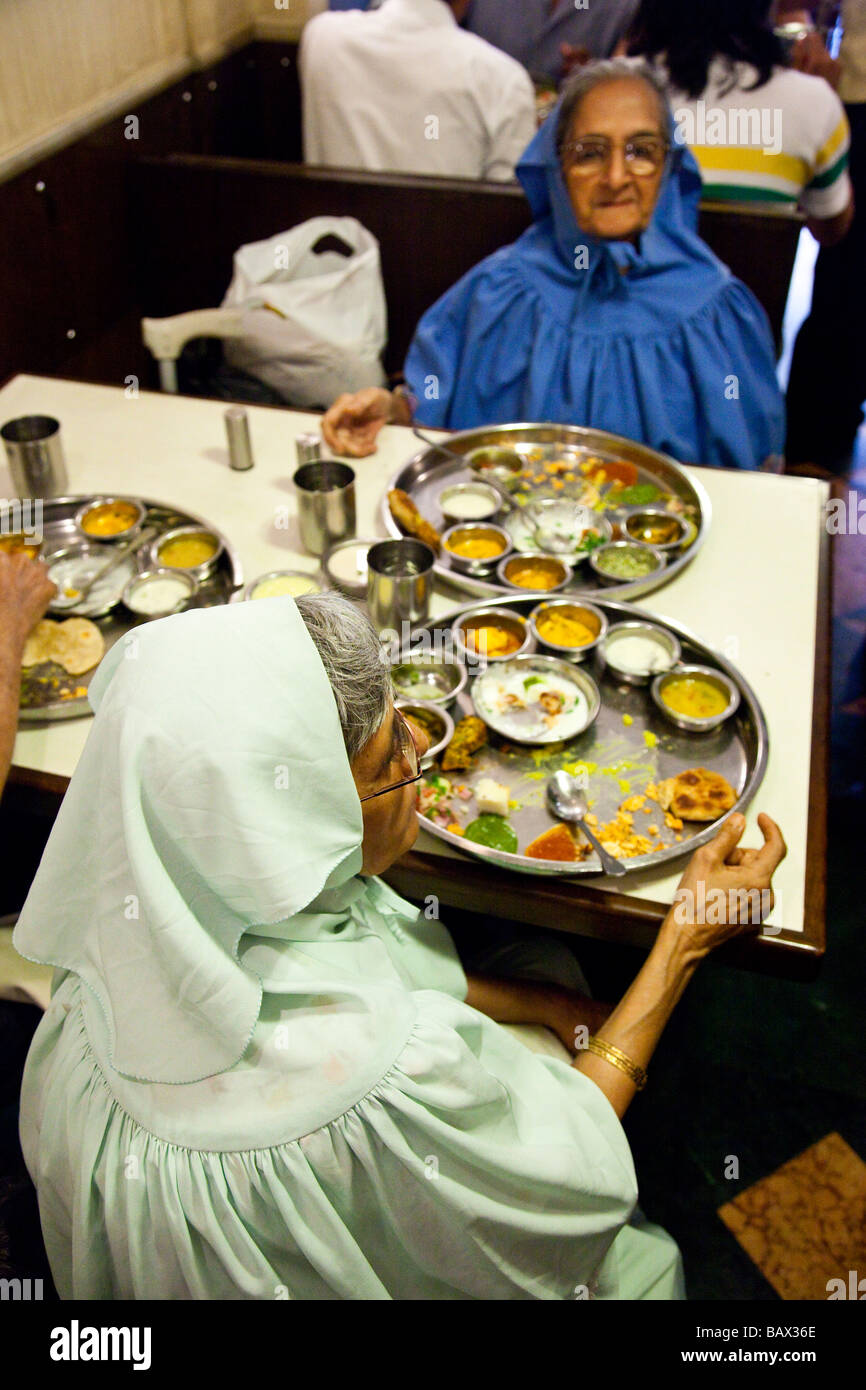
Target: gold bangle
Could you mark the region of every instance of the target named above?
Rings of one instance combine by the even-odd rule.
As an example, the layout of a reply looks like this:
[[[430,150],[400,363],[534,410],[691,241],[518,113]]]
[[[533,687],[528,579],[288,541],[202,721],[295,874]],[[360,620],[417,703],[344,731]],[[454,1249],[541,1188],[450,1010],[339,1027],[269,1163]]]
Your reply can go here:
[[[621,1051],[610,1043],[595,1036],[591,1036],[586,1044],[587,1050],[601,1057],[627,1074],[639,1092],[644,1089],[647,1083],[647,1074],[645,1070],[634,1062]]]

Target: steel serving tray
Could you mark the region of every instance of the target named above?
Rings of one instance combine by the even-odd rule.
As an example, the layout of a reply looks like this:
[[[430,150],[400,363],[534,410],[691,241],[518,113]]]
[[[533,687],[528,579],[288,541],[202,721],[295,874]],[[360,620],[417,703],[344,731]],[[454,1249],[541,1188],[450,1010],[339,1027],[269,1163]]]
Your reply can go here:
[[[225,603],[243,582],[243,573],[238,555],[226,537],[204,518],[157,501],[129,497],[118,500],[142,500],[147,510],[141,526],[156,525],[162,530],[185,524],[202,525],[220,537],[224,545],[215,573],[207,580],[201,582],[198,592],[187,607],[207,607]],[[83,494],[45,500],[43,504],[43,545],[41,558],[49,565],[52,553],[84,541],[75,524],[75,514],[84,503],[102,494]],[[86,696],[58,699],[45,705],[20,707],[19,714],[20,722],[52,721],[90,715],[92,711]],[[102,633],[107,651],[127,632],[144,622],[118,603],[107,615],[91,618]],[[63,683],[68,688],[87,687],[96,667],[80,676],[67,676]],[[148,567],[149,546],[144,546],[131,560],[137,572]],[[45,616],[61,623],[65,614],[49,611]],[[103,542],[106,558],[110,558],[112,547],[111,542]]]
[[[599,649],[587,656],[580,666],[598,682],[602,709],[589,729],[564,743],[530,748],[513,744],[488,729],[488,744],[476,754],[470,771],[443,773],[454,786],[474,786],[480,778],[490,777],[510,787],[510,798],[520,806],[508,813],[521,848],[558,822],[546,807],[545,791],[549,776],[562,767],[576,775],[585,773],[590,808],[602,823],[612,820],[624,799],[643,792],[648,783],[671,777],[689,768],[704,767],[722,774],[738,794],[735,807],[712,823],[684,821],[681,833],[667,827],[661,807],[649,800],[650,813],[634,811],[634,829],[643,834],[654,823],[666,848],[624,860],[629,874],[644,870],[662,870],[712,838],[727,815],[744,809],[755,795],[766,770],[769,742],[765,717],[754,691],[731,663],[681,625],[596,593],[592,601],[614,622],[643,619],[676,635],[682,649],[682,663],[697,661],[725,672],[735,683],[742,699],[736,713],[721,727],[709,733],[685,733],[669,723],[652,702],[649,686],[624,685],[606,668]],[[460,851],[509,869],[537,875],[578,876],[602,872],[596,854],[579,863],[542,861],[468,841],[419,813],[420,826]],[[414,648],[423,640],[450,652],[450,625],[466,609],[506,607],[526,615],[541,600],[538,595],[463,606],[412,632]],[[449,802],[463,826],[477,816],[477,807],[453,794]],[[454,722],[476,713],[467,686],[451,711]]]
[[[633,463],[639,471],[639,481],[655,485],[663,494],[675,497],[695,524],[695,536],[684,550],[673,552],[663,570],[642,580],[616,585],[600,583],[585,560],[577,569],[573,581],[559,594],[604,592],[612,598],[630,600],[668,583],[694,559],[707,535],[711,520],[711,500],[702,485],[688,476],[680,464],[668,456],[622,436],[581,426],[517,423],[458,433],[442,440],[443,446],[462,455],[486,446],[509,446],[525,454],[539,449],[546,453],[539,466],[554,459],[562,450],[575,451],[575,462],[588,457]],[[403,489],[412,499],[421,513],[441,534],[452,523],[443,516],[436,499],[443,488],[458,483],[484,479],[457,457],[452,463],[434,448],[423,448],[405,463],[390,480],[388,489]],[[485,597],[516,591],[500,584],[496,576],[481,578],[458,572],[450,563],[446,553],[441,551],[434,568],[438,575],[469,593]],[[564,482],[561,489],[553,489],[553,478],[547,478],[544,484],[532,486],[532,497],[579,497],[586,484]],[[381,517],[388,533],[397,538],[404,534],[391,514],[386,493],[382,503]],[[621,513],[646,510],[647,502],[622,509]]]

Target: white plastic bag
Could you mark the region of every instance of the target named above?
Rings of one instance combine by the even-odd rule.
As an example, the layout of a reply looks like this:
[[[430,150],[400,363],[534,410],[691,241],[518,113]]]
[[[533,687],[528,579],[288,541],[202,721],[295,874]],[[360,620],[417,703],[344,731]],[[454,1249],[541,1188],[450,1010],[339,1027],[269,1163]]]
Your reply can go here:
[[[224,342],[225,362],[267,383],[288,403],[298,407],[327,407],[341,393],[386,383],[380,357],[386,341],[386,307],[377,240],[354,218],[317,217],[264,241],[244,245],[235,253],[233,278],[222,305],[244,309],[244,335]],[[317,253],[314,248],[326,236],[336,237],[352,251],[348,257],[331,248]]]

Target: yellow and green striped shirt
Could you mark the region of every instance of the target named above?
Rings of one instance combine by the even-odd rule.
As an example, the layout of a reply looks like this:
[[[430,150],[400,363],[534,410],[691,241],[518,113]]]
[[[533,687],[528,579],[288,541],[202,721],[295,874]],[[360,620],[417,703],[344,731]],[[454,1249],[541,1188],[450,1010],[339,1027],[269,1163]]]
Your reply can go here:
[[[704,196],[710,199],[798,204],[810,218],[831,218],[845,210],[852,193],[848,174],[849,126],[841,101],[825,80],[788,69],[776,69],[768,83],[751,90],[757,71],[745,63],[737,65],[736,82],[730,91],[722,92],[729,78],[727,66],[718,60],[711,65],[707,87],[700,98],[689,98],[673,89],[668,89],[680,141],[689,145],[699,165],[704,183]]]

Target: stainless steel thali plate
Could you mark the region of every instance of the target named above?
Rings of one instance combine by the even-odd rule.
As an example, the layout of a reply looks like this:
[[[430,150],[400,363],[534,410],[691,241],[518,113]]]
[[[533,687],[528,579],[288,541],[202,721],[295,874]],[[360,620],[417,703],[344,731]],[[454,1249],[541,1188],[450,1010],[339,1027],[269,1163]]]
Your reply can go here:
[[[440,773],[438,766],[426,773],[422,788],[438,775],[449,780],[448,817],[463,828],[480,814],[473,796],[462,799],[458,787],[471,791],[485,777],[509,787],[509,822],[518,836],[517,854],[472,842],[419,812],[419,825],[458,850],[511,870],[539,875],[578,876],[601,872],[596,854],[579,863],[536,860],[521,853],[532,840],[558,823],[546,807],[545,790],[550,776],[560,768],[584,777],[591,810],[602,824],[613,820],[625,800],[643,795],[647,785],[699,766],[723,775],[738,795],[734,807],[712,823],[683,821],[680,832],[667,825],[661,806],[649,799],[633,812],[634,830],[664,847],[623,860],[630,874],[643,870],[662,870],[712,838],[729,813],[744,810],[754,796],[765,774],[769,743],[766,719],[755,694],[736,667],[682,626],[599,594],[592,599],[612,623],[644,619],[674,634],[682,647],[681,663],[699,663],[725,672],[741,694],[739,709],[724,725],[709,733],[687,733],[670,724],[653,703],[648,686],[623,685],[605,665],[599,650],[591,653],[579,667],[594,678],[601,696],[601,709],[593,724],[583,733],[562,743],[531,747],[510,743],[488,728],[488,743],[474,756],[471,770]],[[412,649],[450,652],[450,626],[465,609],[460,608],[413,632]],[[507,607],[526,615],[539,600],[537,595],[471,607]],[[467,687],[450,712],[455,722],[476,713]],[[649,836],[649,826],[656,826],[657,834]]]
[[[203,525],[223,540],[224,548],[213,576],[201,585],[189,607],[207,607],[225,603],[244,580],[239,558],[227,538],[204,518],[157,501],[140,498],[147,509],[142,526],[157,526],[160,531],[187,524]],[[58,691],[86,689],[96,668],[78,676],[69,676],[59,667],[46,663],[44,668],[30,668],[42,678],[38,682],[28,679],[27,690],[41,700],[54,694],[46,703],[21,705],[19,712],[20,722],[52,721],[90,715],[91,710],[86,694],[61,699]],[[75,513],[94,493],[44,500],[42,533],[44,538],[41,559],[50,565],[52,554],[84,541],[75,524]],[[91,618],[102,634],[107,651],[126,633],[143,621],[119,604],[104,616]],[[129,559],[138,571],[148,567],[149,546],[145,546]],[[64,615],[61,611],[49,611],[45,617],[62,623]],[[109,541],[102,545],[107,560],[113,551]]]
[[[587,492],[587,479],[580,467],[596,468],[590,461],[630,464],[637,470],[637,483],[643,490],[642,499],[614,508],[617,490],[614,479],[609,479],[600,487],[598,514],[612,521],[624,520],[629,511],[645,510],[647,505],[667,507],[691,522],[689,544],[670,552],[666,566],[656,575],[617,585],[602,584],[585,561],[578,566],[572,583],[560,592],[605,593],[613,598],[630,600],[666,584],[692,561],[706,538],[711,519],[711,502],[704,488],[670,457],[619,435],[579,426],[525,423],[498,426],[458,433],[441,442],[458,455],[452,463],[438,450],[426,447],[410,458],[392,478],[388,488],[406,491],[422,515],[441,533],[452,523],[444,517],[437,500],[443,488],[484,478],[465,463],[464,457],[483,447],[514,449],[526,460],[526,470],[515,496],[523,496],[525,502],[546,497],[583,499]],[[500,584],[495,573],[481,578],[456,571],[443,549],[436,560],[436,574],[470,593],[486,597],[515,591]],[[387,495],[382,500],[382,519],[390,535],[400,538],[404,533],[391,515]],[[650,497],[647,488],[656,489],[658,496]],[[565,463],[568,467],[548,467]]]

